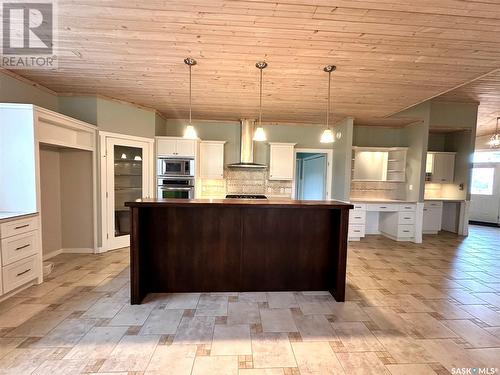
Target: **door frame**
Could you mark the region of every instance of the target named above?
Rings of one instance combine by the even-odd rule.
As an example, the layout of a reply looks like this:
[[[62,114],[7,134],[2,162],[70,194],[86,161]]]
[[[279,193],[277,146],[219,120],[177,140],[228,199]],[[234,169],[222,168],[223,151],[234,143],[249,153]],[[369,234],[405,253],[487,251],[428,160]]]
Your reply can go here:
[[[101,234],[101,245],[98,249],[98,253],[102,253],[111,250],[129,246],[130,240],[130,236],[122,236],[118,242],[115,238],[110,238],[109,233],[110,213],[110,198],[115,196],[108,192],[108,187],[109,179],[113,177],[108,169],[107,150],[107,145],[109,140],[115,140],[119,141],[121,145],[134,147],[143,146],[148,155],[143,158],[143,169],[147,174],[146,178],[148,182],[146,197],[153,197],[155,188],[154,161],[154,139],[150,138],[134,136],[103,131],[99,131],[99,170],[100,204],[101,220],[100,224]]]
[[[493,189],[500,189],[500,163],[487,162],[485,163],[473,163],[472,169],[486,168],[490,168],[494,169]],[[492,224],[500,225],[500,191],[493,194],[496,196],[497,204],[497,217],[496,222],[492,222],[483,220],[470,219],[471,211],[469,207],[468,220],[472,220],[474,221]],[[472,204],[473,196],[482,196],[482,194],[472,194],[472,189],[471,187],[470,196],[470,204]],[[472,178],[472,171],[471,173],[471,180]]]
[[[295,171],[296,173],[296,167],[297,153],[315,153],[326,154],[327,158],[326,175],[326,200],[330,200],[332,195],[332,189],[333,167],[333,150],[329,149],[325,149],[317,148],[319,149],[307,148],[294,148],[294,174],[292,186],[292,199],[296,199],[296,181],[297,177]]]

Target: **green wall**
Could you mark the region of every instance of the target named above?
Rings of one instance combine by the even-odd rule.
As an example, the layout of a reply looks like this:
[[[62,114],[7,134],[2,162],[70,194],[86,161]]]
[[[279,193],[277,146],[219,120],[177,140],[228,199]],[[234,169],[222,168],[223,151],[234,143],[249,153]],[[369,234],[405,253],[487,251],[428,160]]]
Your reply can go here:
[[[80,120],[94,125],[98,125],[97,102],[97,97],[93,96],[59,96],[59,112],[66,115]]]
[[[39,88],[35,85],[27,83],[19,79],[17,79],[7,74],[0,72],[0,103],[25,103],[32,104],[55,111],[58,111],[58,97],[55,95],[45,90]]]

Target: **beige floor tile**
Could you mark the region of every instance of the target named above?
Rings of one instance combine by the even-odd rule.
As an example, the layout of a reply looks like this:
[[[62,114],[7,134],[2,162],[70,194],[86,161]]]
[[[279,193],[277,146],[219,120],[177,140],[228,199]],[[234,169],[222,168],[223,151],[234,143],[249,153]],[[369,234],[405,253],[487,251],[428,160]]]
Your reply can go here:
[[[127,331],[128,327],[94,327],[74,346],[64,358],[67,359],[105,359],[111,352]]]
[[[462,304],[467,305],[482,304],[486,304],[487,302],[477,297],[470,292],[460,289],[448,289],[444,291],[447,295]]]
[[[389,371],[385,367],[384,365],[378,357],[376,353],[370,352],[372,353],[336,353],[337,356],[346,374],[353,375],[390,375]]]
[[[83,372],[87,364],[87,360],[68,360],[65,359],[61,360],[48,360],[42,363],[32,374],[35,375],[44,375],[67,374],[78,374]]]
[[[20,344],[26,339],[22,337],[17,337],[19,338],[0,338],[0,359],[2,358],[17,347]]]
[[[252,335],[252,347],[254,368],[290,367],[297,367],[297,365],[287,334],[281,333],[264,333],[260,334],[256,334]]]
[[[41,311],[49,306],[46,304],[33,304],[23,303],[15,306],[0,315],[0,327],[16,327],[20,325]]]
[[[500,313],[493,310],[485,306],[481,305],[466,305],[462,307],[462,308],[469,313],[478,319],[492,326],[500,326]]]
[[[257,302],[229,302],[228,307],[228,318],[227,323],[228,325],[249,324],[257,324],[261,322],[260,313]]]
[[[111,298],[101,298],[84,313],[82,317],[91,318],[112,318],[119,312],[126,302],[120,300],[116,300]]]
[[[322,315],[295,315],[294,318],[297,327],[303,341],[329,341],[338,340],[338,338],[334,332],[333,328],[329,321]]]
[[[260,310],[263,332],[297,332],[297,328],[293,319],[290,309],[267,309],[265,308]]]
[[[332,302],[328,301],[300,301],[299,306],[301,310],[304,315],[323,314],[332,314]]]
[[[475,296],[486,302],[499,308],[500,308],[500,295],[493,293],[476,293]]]
[[[153,309],[155,308],[156,303],[150,303],[144,304],[139,305],[133,305],[125,304],[122,308],[113,318],[108,325],[115,326],[139,326],[143,325]]]
[[[168,309],[196,309],[200,297],[200,293],[177,293],[173,294],[169,294],[165,301],[165,307]]]
[[[100,299],[104,297],[104,292],[83,292],[75,295],[65,300],[60,306],[56,308],[56,310],[81,311],[86,311]]]
[[[285,375],[284,370],[280,368],[272,368],[270,369],[240,369],[239,371],[239,375]]]
[[[299,307],[294,293],[290,292],[268,292],[267,296],[269,308],[292,308]]]
[[[109,277],[111,278],[107,278],[94,288],[93,291],[98,292],[115,292],[121,289],[128,281],[127,279]]]
[[[196,345],[158,345],[155,350],[145,373],[147,375],[162,375],[166,373],[178,375],[190,375],[196,355],[197,347]]]
[[[382,346],[377,339],[368,329],[363,323],[357,322],[334,322],[332,325],[336,334],[340,339],[345,347],[350,352],[380,351],[384,350]]]
[[[404,313],[400,316],[409,323],[414,331],[418,332],[423,338],[451,338],[458,337],[457,334],[442,324],[437,320],[430,315],[426,313]]]
[[[34,346],[43,348],[48,347],[73,347],[96,323],[96,319],[90,319],[83,318],[79,319],[67,319],[62,322],[48,334],[35,343]]]
[[[197,306],[195,316],[227,316],[228,297],[224,295],[208,295],[205,294],[201,295]]]
[[[293,350],[301,375],[314,375],[318,374],[327,375],[331,374],[332,375],[345,374],[345,373],[338,359],[335,355],[328,342],[293,342],[292,345]]]
[[[498,368],[499,364],[500,352],[500,348],[495,348],[473,349],[466,349],[466,354],[475,359],[473,361],[478,361],[488,368]]]
[[[500,338],[494,336],[487,331],[478,326],[470,320],[450,320],[448,321],[443,321],[443,324],[455,332],[462,337],[475,348],[488,347],[500,347]]]
[[[391,375],[437,375],[429,365],[423,364],[389,364],[385,366],[390,372]]]
[[[334,302],[331,305],[331,314],[335,315],[336,320],[339,321],[354,322],[369,321],[371,320],[369,316],[354,302],[345,301],[344,303]]]
[[[32,286],[24,290],[17,294],[17,296],[22,297],[36,297],[38,298],[43,296],[60,286],[60,284],[58,283],[48,281],[41,284],[35,285]]]
[[[174,339],[174,344],[209,344],[212,340],[215,322],[215,317],[207,317],[202,316],[198,317],[184,317],[181,321]]]
[[[433,309],[433,311],[438,313],[447,319],[470,319],[474,317],[464,310],[456,303],[452,303],[446,300],[428,300],[424,303]]]
[[[16,349],[12,351],[6,356],[0,360],[0,373],[12,375],[30,374],[37,369],[40,365],[51,357],[56,349],[45,348],[43,349]]]
[[[158,334],[162,335],[169,334],[175,334],[182,318],[184,310],[166,310],[157,308],[152,311],[142,327],[139,334],[143,335],[154,334]]]
[[[239,293],[238,296],[239,302],[252,302],[256,303],[261,302],[267,302],[267,293],[263,292],[242,292],[244,293]]]
[[[423,364],[428,363],[435,362],[434,359],[420,343],[419,341],[398,333],[379,332],[374,333],[380,343],[382,344],[386,351],[390,353],[393,358],[399,363],[419,363]]]
[[[0,303],[0,314],[4,313],[13,307],[21,303],[25,303],[28,298],[29,297],[18,297],[18,294],[14,296],[9,298],[1,302]]]
[[[215,357],[203,356],[196,358],[193,366],[192,375],[238,375],[238,356],[225,356]]]
[[[145,371],[148,365],[159,340],[160,336],[153,335],[143,336],[129,336],[125,335],[115,347],[102,366],[99,371],[105,372],[126,371]]]
[[[366,312],[366,313],[376,325],[376,326],[382,330],[395,330],[400,332],[405,333],[409,332],[411,328],[410,323],[402,318],[400,314],[395,312],[394,309],[386,307],[366,307],[362,309]]]
[[[6,335],[8,337],[42,337],[46,335],[55,327],[65,319],[72,311],[42,311],[28,320]]]
[[[217,356],[218,355],[251,355],[252,353],[250,334],[250,327],[247,325],[236,325],[232,326],[220,325],[215,325],[214,334],[211,349],[211,355]]]

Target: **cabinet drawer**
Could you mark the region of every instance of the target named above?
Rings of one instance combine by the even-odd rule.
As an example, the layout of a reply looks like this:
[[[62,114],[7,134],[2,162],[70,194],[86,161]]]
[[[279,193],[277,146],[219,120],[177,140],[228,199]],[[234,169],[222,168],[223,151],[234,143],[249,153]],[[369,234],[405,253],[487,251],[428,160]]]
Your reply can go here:
[[[365,235],[365,226],[363,225],[349,225],[348,233],[348,237],[364,237]]]
[[[414,225],[398,225],[398,236],[396,237],[401,238],[414,237],[415,231]]]
[[[5,266],[21,259],[25,258],[38,252],[37,239],[37,231],[27,233],[18,235],[6,238],[1,240],[1,245],[2,265]]]
[[[404,212],[400,212],[398,216],[398,224],[414,224],[415,222],[415,212],[407,211],[408,212],[402,211]]]
[[[18,261],[7,266],[2,268],[3,290],[4,293],[7,293],[32,280],[38,276],[38,262],[36,256],[31,256],[31,257]]]
[[[365,222],[366,212],[364,211],[358,211],[350,210],[349,215],[349,223],[356,224],[364,224]]]
[[[0,238],[5,238],[16,235],[32,231],[38,228],[38,217],[30,217],[23,219],[15,220],[0,224]]]
[[[416,211],[416,205],[414,204],[401,204],[403,205],[399,205],[399,211]]]
[[[424,203],[424,207],[427,208],[432,208],[436,207],[439,208],[443,206],[443,202],[441,201],[425,201]]]
[[[354,206],[353,210],[355,211],[362,210],[366,210],[366,204],[360,203],[352,203]]]
[[[367,204],[367,211],[375,211],[384,212],[399,211],[399,208],[397,204]]]

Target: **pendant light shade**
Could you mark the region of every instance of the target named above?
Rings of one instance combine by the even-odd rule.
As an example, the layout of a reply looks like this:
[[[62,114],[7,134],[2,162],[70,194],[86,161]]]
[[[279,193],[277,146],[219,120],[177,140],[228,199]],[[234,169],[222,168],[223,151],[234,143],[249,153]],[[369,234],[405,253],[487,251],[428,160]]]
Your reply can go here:
[[[190,58],[186,58],[185,60],[184,58],[184,63],[189,66],[189,124],[186,126],[183,137],[187,139],[196,139],[198,138],[196,130],[192,124],[192,66],[196,65],[197,63],[195,59]]]
[[[498,130],[499,123],[500,117],[497,117],[496,129],[495,134],[491,136],[488,142],[489,147],[492,148],[499,148],[500,146],[500,134]]]
[[[267,140],[267,138],[264,130],[262,126],[262,99],[263,77],[263,69],[267,68],[267,63],[262,61],[256,63],[256,67],[260,70],[260,79],[259,102],[259,122],[258,126],[255,130],[254,133],[253,140],[256,141],[262,142]]]
[[[331,92],[331,72],[336,70],[336,66],[332,65],[327,65],[323,70],[328,73],[328,100],[327,104],[326,123],[326,128],[323,132],[321,136],[320,141],[322,143],[331,143],[335,142],[335,138],[334,133],[330,128],[329,123],[330,110]]]

